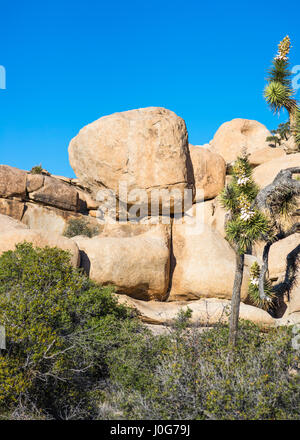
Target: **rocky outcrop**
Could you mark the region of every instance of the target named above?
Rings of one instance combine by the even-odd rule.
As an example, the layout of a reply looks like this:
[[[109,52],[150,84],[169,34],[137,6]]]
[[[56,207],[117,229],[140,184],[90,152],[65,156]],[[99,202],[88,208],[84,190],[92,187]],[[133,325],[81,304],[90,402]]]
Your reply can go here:
[[[189,144],[190,155],[193,168],[193,172],[195,181],[196,193],[195,201],[200,202],[204,200],[215,198],[225,186],[226,164],[223,158],[218,154],[211,152],[208,148]]]
[[[103,117],[81,129],[78,135],[69,144],[69,157],[72,168],[82,183],[92,190],[95,197],[99,190],[108,189],[114,192],[123,203],[138,201],[142,210],[148,210],[154,190],[161,190],[174,191],[173,201],[171,205],[171,212],[181,212],[184,190],[193,187],[193,176],[189,174],[191,170],[188,143],[188,137],[184,120],[172,112],[163,108],[150,107],[118,113]],[[135,191],[130,201],[125,192],[119,190],[120,183],[127,186],[128,193]],[[169,206],[169,199],[167,202],[161,201],[161,205],[166,210]]]
[[[26,191],[26,184],[27,174],[25,171],[12,167],[5,165],[0,165],[0,197],[13,197],[17,196],[23,198],[21,197],[25,197]]]
[[[151,324],[163,324],[168,325],[174,322],[181,310],[185,311],[190,308],[192,314],[190,322],[197,325],[206,327],[220,323],[227,323],[230,312],[230,301],[214,299],[202,299],[190,302],[171,302],[159,303],[154,301],[146,302],[137,300],[124,295],[117,295],[118,301],[123,304],[136,309],[142,321]],[[253,306],[242,303],[240,305],[240,318],[254,322],[262,328],[269,328],[276,325],[276,320],[271,317],[266,311]]]
[[[213,139],[210,143],[212,149],[223,157],[227,163],[231,163],[241,154],[243,149],[247,149],[247,153],[251,154],[262,149],[268,148],[272,150],[265,138],[272,135],[271,134],[268,129],[262,124],[254,120],[242,119],[233,119],[232,121],[226,122],[218,129]]]
[[[13,229],[9,223],[7,228],[6,226],[6,231],[0,233],[0,255],[6,251],[15,249],[16,244],[26,242],[32,243],[36,247],[43,247],[47,246],[52,247],[57,247],[63,250],[69,251],[71,255],[71,262],[73,266],[78,267],[80,262],[78,246],[71,240],[65,237],[52,233],[48,234],[44,231],[38,230],[34,230],[26,229],[25,225],[23,230],[20,225],[16,225]]]
[[[170,261],[170,248],[169,237],[164,227],[159,225],[148,228],[147,232],[138,234],[138,229],[134,229],[135,224],[131,229],[132,236],[128,232],[116,229],[111,231],[109,236],[101,236],[90,238],[79,236],[72,239],[78,246],[80,250],[82,266],[93,280],[104,285],[112,284],[116,286],[118,292],[124,293],[138,299],[149,300],[154,299],[162,302],[166,297],[169,283]]]
[[[4,165],[0,165],[0,214],[9,216],[15,219],[23,222],[32,229],[40,229],[50,232],[58,233],[62,235],[66,229],[70,219],[82,219],[87,222],[94,228],[100,225],[96,218],[98,203],[92,196],[86,188],[74,179],[66,178],[59,176],[55,177],[44,171],[40,174],[32,174],[23,170]]]
[[[235,253],[228,243],[218,232],[213,230],[208,226],[202,223],[196,224],[183,224],[179,225],[174,222],[172,237],[173,235],[173,255],[172,267],[173,273],[169,301],[182,300],[193,300],[201,298],[220,298],[231,299],[235,270]],[[244,279],[242,289],[242,299],[247,298],[248,286],[248,278],[249,274],[246,267],[244,275]]]
[[[29,198],[38,202],[65,210],[77,212],[79,207],[79,197],[78,193],[75,188],[68,184],[52,177],[44,176],[46,177],[40,175],[39,177],[44,177],[42,186],[32,192],[29,192]],[[30,181],[33,183],[33,180]]]
[[[271,183],[274,179],[280,170],[293,167],[300,167],[300,153],[295,153],[297,154],[292,154],[277,158],[267,162],[255,168],[253,174],[254,181],[260,186],[258,187],[263,188]]]
[[[4,215],[0,214],[0,234],[7,232],[12,231],[16,229],[22,229],[20,230],[28,229],[28,227],[22,223],[6,215]]]
[[[271,161],[271,160],[280,158],[282,159],[286,157],[286,155],[285,151],[281,148],[273,148],[268,146],[256,151],[252,152],[249,156],[249,161],[252,166],[255,167],[267,162]]]

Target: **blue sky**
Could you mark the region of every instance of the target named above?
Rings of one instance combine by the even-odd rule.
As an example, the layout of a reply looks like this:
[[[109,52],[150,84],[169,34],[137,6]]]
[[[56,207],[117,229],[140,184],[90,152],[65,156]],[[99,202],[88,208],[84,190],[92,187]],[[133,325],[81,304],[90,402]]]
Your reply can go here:
[[[288,33],[292,40],[291,65],[300,65],[300,0],[291,0],[285,4],[282,0],[226,1],[204,2],[195,0],[105,1],[87,0],[17,1],[1,1],[0,32],[0,64],[6,68],[7,90],[0,90],[0,163],[27,169],[40,163],[53,174],[74,176],[68,161],[67,149],[69,142],[82,126],[103,116],[119,111],[151,106],[161,106],[172,110],[185,119],[188,128],[190,144],[202,144],[208,142],[222,123],[237,117],[259,120],[271,129],[279,123],[266,106],[262,97],[266,72],[280,40]]]

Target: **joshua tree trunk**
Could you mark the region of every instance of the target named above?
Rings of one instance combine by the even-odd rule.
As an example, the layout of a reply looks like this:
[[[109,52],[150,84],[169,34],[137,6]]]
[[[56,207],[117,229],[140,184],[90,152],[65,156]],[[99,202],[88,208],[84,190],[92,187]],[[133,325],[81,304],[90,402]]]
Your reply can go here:
[[[236,249],[236,266],[234,283],[231,304],[231,310],[229,330],[229,345],[235,346],[237,341],[238,325],[240,304],[241,290],[244,268],[244,254],[240,254]]]

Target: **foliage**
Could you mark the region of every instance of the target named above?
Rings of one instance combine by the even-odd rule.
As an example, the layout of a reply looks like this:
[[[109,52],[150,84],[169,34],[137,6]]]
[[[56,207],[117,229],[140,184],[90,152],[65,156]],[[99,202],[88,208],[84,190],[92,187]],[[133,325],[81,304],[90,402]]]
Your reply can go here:
[[[248,322],[241,322],[239,340],[233,352],[227,345],[229,327],[220,325],[215,328],[201,332],[196,328],[184,330],[179,335],[176,330],[166,336],[161,336],[153,339],[139,338],[127,352],[115,351],[111,359],[111,384],[105,395],[105,401],[100,406],[99,418],[152,419],[166,420],[211,419],[234,419],[238,420],[255,419],[299,419],[300,405],[299,371],[297,367],[299,360],[299,354],[293,350],[291,342],[292,332],[285,328],[275,329],[266,334],[260,332],[258,327]]]
[[[30,171],[30,174],[42,174],[43,170],[43,168],[41,164],[33,167],[32,168]]]
[[[290,116],[289,127],[285,126],[280,127],[278,133],[281,139],[291,132],[293,135],[297,144],[300,148],[300,124],[299,107],[294,96],[295,93],[292,87],[290,66],[289,59],[289,54],[291,46],[290,38],[287,36],[278,44],[278,52],[272,61],[272,66],[269,71],[269,75],[267,79],[268,83],[265,88],[264,93],[264,98],[274,113],[279,113],[283,109],[287,110]]]
[[[252,206],[259,190],[252,177],[252,170],[246,154],[236,160],[232,169],[232,181],[225,188],[222,192],[219,197],[222,206],[226,209],[230,211],[231,217],[226,226],[226,235],[229,242],[236,245],[239,253],[246,253],[252,244],[260,238],[262,234],[267,234],[269,231],[269,222],[264,214]]]
[[[86,236],[91,238],[99,233],[99,229],[96,227],[91,226],[88,221],[82,218],[73,218],[68,221],[68,224],[66,229],[64,233],[64,236],[71,238],[72,237],[80,235]]]
[[[273,301],[274,301],[276,297],[273,291],[271,282],[265,279],[264,288],[265,297],[261,299],[258,288],[259,282],[260,268],[258,263],[254,262],[250,269],[250,277],[248,289],[249,296],[252,303],[257,307],[267,310],[271,309],[274,305]]]
[[[112,345],[118,345],[118,338],[124,333],[132,334],[139,331],[139,326],[133,318],[133,313],[123,306],[118,305],[111,287],[102,288],[96,285],[70,264],[70,256],[68,252],[55,248],[34,249],[30,243],[17,244],[16,250],[3,253],[0,258],[0,323],[5,326],[7,350],[0,353],[0,408],[5,411],[25,403],[39,409],[44,414],[57,418],[68,418],[76,407],[77,416],[91,417],[94,409],[89,403],[89,392],[93,384],[104,376],[107,368],[105,358]]]

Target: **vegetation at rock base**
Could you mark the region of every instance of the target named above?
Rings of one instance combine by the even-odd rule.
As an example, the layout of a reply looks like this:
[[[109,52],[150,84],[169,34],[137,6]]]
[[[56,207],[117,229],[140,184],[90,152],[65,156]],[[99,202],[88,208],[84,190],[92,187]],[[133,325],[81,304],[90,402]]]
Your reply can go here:
[[[7,335],[7,349],[0,352],[0,418],[13,419],[300,419],[299,351],[292,349],[292,329],[282,328],[274,329],[268,333],[262,333],[258,327],[248,322],[241,322],[238,343],[234,349],[228,347],[228,326],[220,324],[201,333],[197,327],[188,327],[191,311],[181,312],[169,332],[156,337],[138,321],[133,311],[118,304],[111,288],[96,285],[70,264],[68,253],[56,248],[33,248],[31,244],[24,243],[17,246],[16,250],[3,253],[0,258],[0,323],[5,326]]]
[[[91,226],[87,220],[80,218],[76,219],[76,218],[69,220],[64,235],[65,236],[69,238],[80,235],[86,236],[90,238],[98,234],[99,233],[99,229],[95,226]]]

